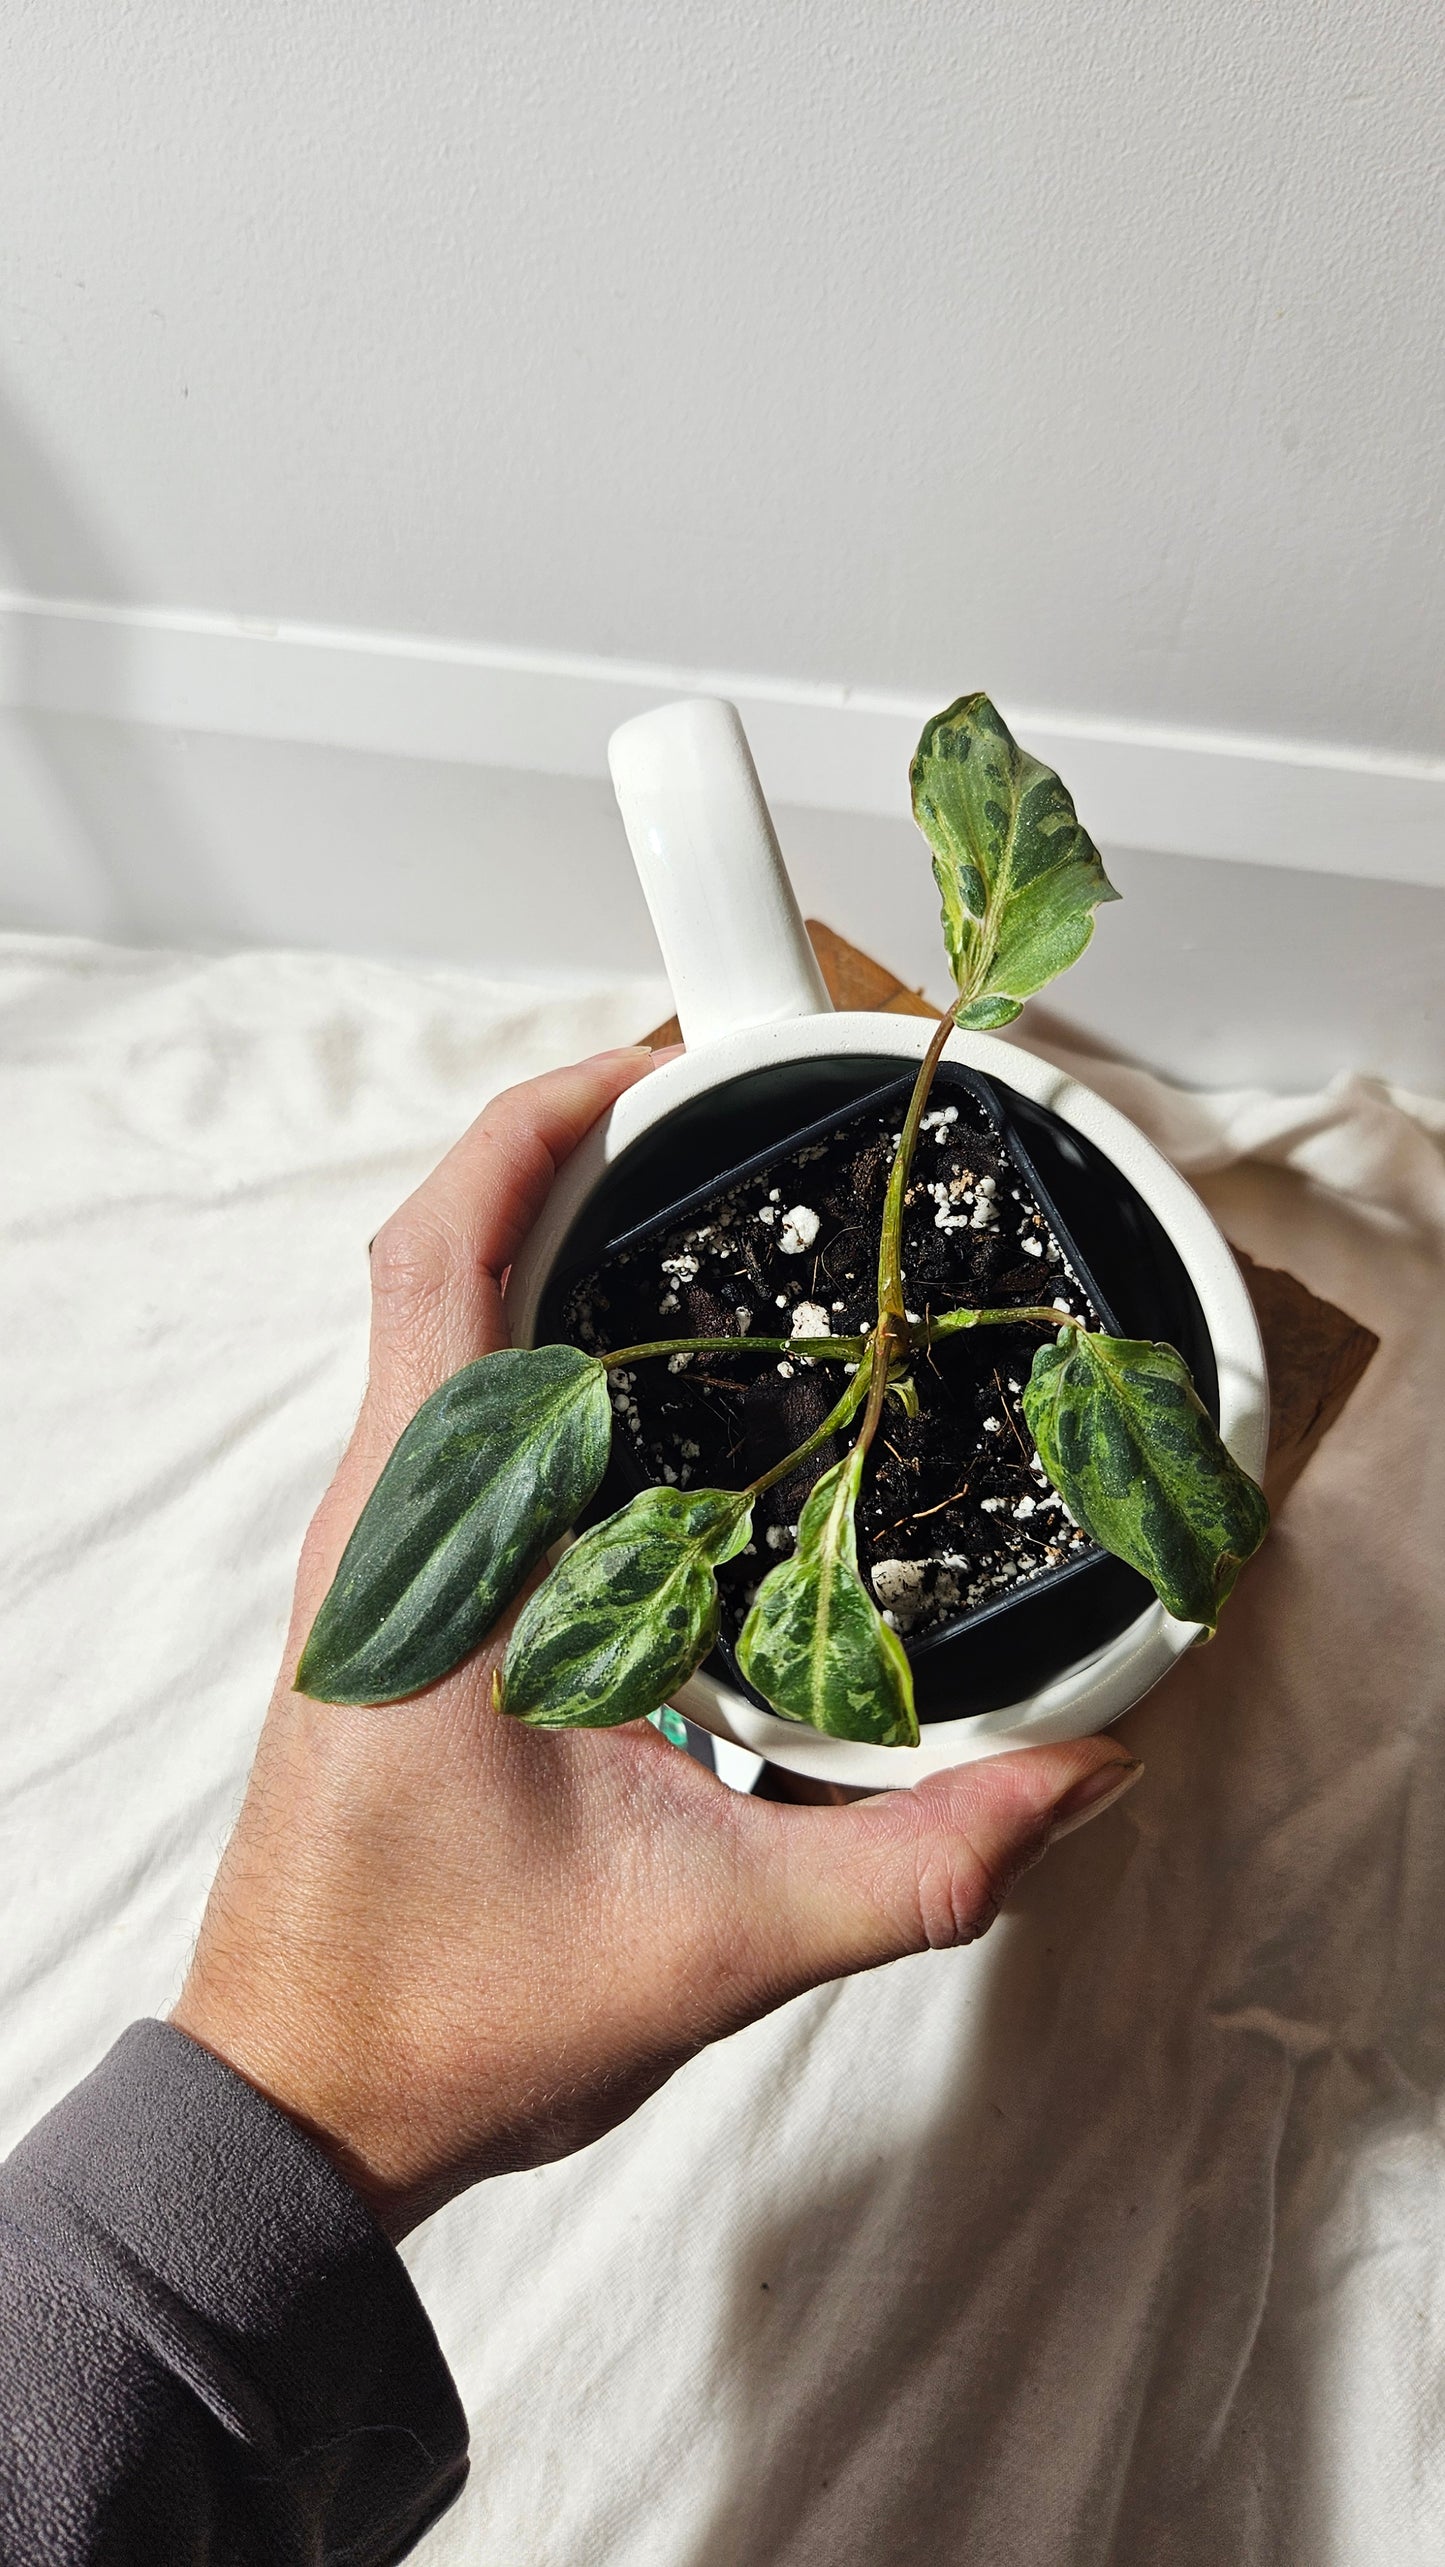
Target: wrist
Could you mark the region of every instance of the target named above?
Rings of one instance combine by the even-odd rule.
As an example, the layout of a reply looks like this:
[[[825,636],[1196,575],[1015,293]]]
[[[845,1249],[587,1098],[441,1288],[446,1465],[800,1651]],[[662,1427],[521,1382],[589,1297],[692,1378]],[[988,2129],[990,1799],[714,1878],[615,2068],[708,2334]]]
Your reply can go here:
[[[344,2067],[349,2048],[336,2021],[303,2004],[278,2008],[252,1991],[227,1984],[225,1975],[208,1966],[194,1967],[169,2020],[174,2027],[227,2066],[299,2129],[352,2188],[385,2234],[396,2243],[445,2197],[444,2189],[426,2199],[427,2167],[419,2161],[421,2132],[414,2112],[403,2129],[400,2116],[378,2098],[406,2090],[383,2075],[362,2086]]]

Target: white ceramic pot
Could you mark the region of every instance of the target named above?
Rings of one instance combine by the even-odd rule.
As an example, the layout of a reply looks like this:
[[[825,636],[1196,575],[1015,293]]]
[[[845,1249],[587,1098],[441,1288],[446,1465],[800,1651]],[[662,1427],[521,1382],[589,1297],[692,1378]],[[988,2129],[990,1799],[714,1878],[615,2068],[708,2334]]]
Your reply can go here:
[[[629,1090],[568,1162],[509,1280],[507,1298],[514,1343],[531,1343],[537,1310],[559,1248],[597,1182],[647,1129],[709,1088],[768,1065],[835,1054],[921,1059],[933,1029],[925,1019],[832,1011],[787,878],[741,725],[733,706],[696,698],[638,718],[614,734],[610,752],[614,784],[670,977],[688,1051]],[[734,1689],[699,1673],[675,1699],[690,1719],[779,1765],[819,1779],[878,1789],[1009,1749],[1095,1732],[1115,1719],[1166,1673],[1197,1633],[1154,1602],[1118,1637],[1023,1700],[988,1713],[928,1722],[918,1749],[888,1749],[833,1739],[765,1713]],[[1228,1247],[1193,1190],[1128,1119],[1089,1089],[1019,1046],[985,1035],[954,1033],[946,1056],[1021,1092],[1069,1123],[1111,1159],[1159,1219],[1182,1259],[1200,1303],[1218,1367],[1221,1434],[1237,1461],[1256,1478],[1262,1474],[1269,1422],[1264,1356],[1252,1305]]]

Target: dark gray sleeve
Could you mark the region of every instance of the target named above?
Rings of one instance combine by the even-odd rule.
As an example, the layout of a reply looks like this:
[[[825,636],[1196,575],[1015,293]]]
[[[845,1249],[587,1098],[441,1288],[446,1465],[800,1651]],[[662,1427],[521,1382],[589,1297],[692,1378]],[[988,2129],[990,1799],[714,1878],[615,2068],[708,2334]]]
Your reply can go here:
[[[466,2473],[466,2423],[438,2345],[402,2262],[352,2190],[302,2132],[226,2067],[170,2024],[135,2023],[100,2064],[0,2165],[0,2562],[10,2567],[373,2567],[402,2557],[456,2494]]]

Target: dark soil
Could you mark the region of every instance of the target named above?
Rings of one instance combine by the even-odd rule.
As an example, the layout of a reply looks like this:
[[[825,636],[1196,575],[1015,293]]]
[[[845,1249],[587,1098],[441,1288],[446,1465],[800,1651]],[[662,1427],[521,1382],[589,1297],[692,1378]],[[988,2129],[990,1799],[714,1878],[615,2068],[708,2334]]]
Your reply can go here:
[[[669,1335],[798,1336],[797,1356],[700,1355],[648,1360],[613,1378],[617,1449],[637,1483],[740,1487],[808,1437],[838,1399],[845,1375],[836,1361],[806,1361],[807,1334],[862,1335],[874,1318],[878,1231],[901,1103],[844,1118],[829,1136],[782,1156],[678,1223],[623,1249],[573,1287],[564,1310],[566,1335],[597,1352]],[[914,1376],[921,1414],[913,1420],[890,1398],[870,1459],[858,1513],[860,1563],[877,1599],[905,1639],[916,1640],[1091,1548],[1045,1480],[1023,1418],[1021,1392],[1045,1330],[1031,1325],[984,1329],[918,1358]],[[1027,1183],[982,1105],[957,1088],[929,1112],[918,1144],[904,1220],[908,1312],[923,1319],[962,1306],[1061,1304],[1097,1325],[1097,1317]],[[835,1442],[758,1501],[751,1547],[720,1573],[726,1630],[734,1638],[763,1574],[793,1548],[799,1511],[816,1476],[844,1450]]]

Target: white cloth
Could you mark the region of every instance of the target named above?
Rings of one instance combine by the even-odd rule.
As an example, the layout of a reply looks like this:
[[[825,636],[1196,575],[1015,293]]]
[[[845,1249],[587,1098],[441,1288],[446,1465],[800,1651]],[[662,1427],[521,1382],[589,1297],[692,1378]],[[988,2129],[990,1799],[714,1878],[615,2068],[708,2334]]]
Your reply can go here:
[[[1445,1171],[1422,1111],[1354,1081],[1319,1099],[1188,1098],[1094,1061],[1075,1064],[1175,1152],[1238,1242],[1294,1271],[1382,1333],[1375,1364],[1292,1495],[1221,1628],[1125,1725],[1149,1772],[1136,1794],[1032,1873],[987,1941],[820,1992],[696,2061],[621,2131],[571,2163],[486,2186],[433,2221],[407,2249],[475,2422],[471,2488],[422,2549],[432,2567],[907,2567],[1426,2567],[1445,2543],[1445,1957],[1445,1601],[1442,1596]],[[493,1088],[552,1060],[631,1035],[666,1011],[655,983],[558,1001],[452,975],[293,955],[197,960],[14,937],[0,941],[0,1120],[6,1162],[0,1304],[6,1407],[0,2079],[7,2145],[135,2016],[171,2001],[271,1681],[301,1529],[349,1427],[362,1375],[366,1237]]]

